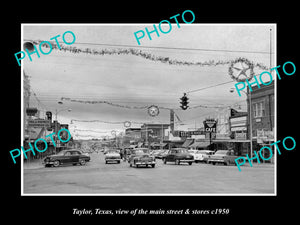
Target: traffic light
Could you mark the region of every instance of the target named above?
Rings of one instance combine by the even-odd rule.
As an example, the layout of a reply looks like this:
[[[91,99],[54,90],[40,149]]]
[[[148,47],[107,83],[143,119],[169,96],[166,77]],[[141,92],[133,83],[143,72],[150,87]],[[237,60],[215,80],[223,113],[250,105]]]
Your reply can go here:
[[[47,119],[48,120],[52,121],[52,112],[51,111],[47,111],[46,113]]]
[[[188,103],[189,98],[186,96],[186,93],[184,93],[183,97],[180,98],[181,102],[180,101],[181,105],[180,107],[184,110],[186,110],[189,106],[188,105],[189,101]]]

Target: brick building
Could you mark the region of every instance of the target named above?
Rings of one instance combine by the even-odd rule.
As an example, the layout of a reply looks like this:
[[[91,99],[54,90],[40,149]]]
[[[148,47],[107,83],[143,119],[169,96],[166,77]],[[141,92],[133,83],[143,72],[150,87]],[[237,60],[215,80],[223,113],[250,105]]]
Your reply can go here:
[[[275,119],[275,115],[274,94],[275,90],[274,89],[274,80],[271,84],[266,86],[262,85],[258,89],[258,86],[253,86],[252,89],[253,90],[250,94],[251,102],[252,116],[251,121],[252,119],[252,130],[253,150],[258,151],[262,146],[267,145],[274,142],[274,132],[275,124],[274,126]],[[268,152],[266,152],[266,159],[267,157]],[[249,106],[249,100],[248,102],[248,108]]]

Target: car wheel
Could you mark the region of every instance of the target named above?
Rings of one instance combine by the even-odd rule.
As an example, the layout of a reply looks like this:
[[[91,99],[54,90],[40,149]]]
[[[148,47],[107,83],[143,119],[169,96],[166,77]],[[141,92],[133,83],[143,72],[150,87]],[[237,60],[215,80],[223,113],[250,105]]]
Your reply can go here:
[[[192,162],[187,163],[190,165],[192,165]]]
[[[155,166],[155,164],[150,165],[152,166],[153,169]]]
[[[59,160],[55,160],[53,164],[54,167],[58,167],[60,165],[60,161]]]
[[[132,166],[131,162],[129,166],[132,167]]]
[[[180,165],[180,161],[177,159],[176,158],[175,163],[176,165]]]
[[[86,161],[84,159],[80,159],[79,162],[81,166],[82,164],[82,166],[86,164]]]
[[[217,164],[215,163],[217,162],[212,162],[213,165]]]
[[[166,158],[163,159],[164,164],[168,163],[167,162]]]

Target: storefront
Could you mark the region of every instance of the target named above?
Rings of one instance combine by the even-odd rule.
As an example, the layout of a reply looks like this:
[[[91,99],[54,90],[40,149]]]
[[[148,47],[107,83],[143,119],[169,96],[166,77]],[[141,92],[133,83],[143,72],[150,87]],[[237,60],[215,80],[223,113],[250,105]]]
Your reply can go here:
[[[271,149],[272,149],[272,154],[273,156],[275,154],[274,150],[274,146],[275,145],[271,146],[271,143],[274,143],[274,132],[269,130],[259,129],[257,129],[255,133],[257,134],[255,135],[257,136],[253,137],[253,149],[257,151],[259,151],[262,147],[267,146]],[[274,157],[270,157],[271,155],[270,151],[266,149],[264,149],[263,148],[262,153],[263,158],[267,159],[270,158],[269,160],[261,160],[261,163],[274,163]]]
[[[250,147],[250,140],[229,139],[215,139],[217,140],[213,140],[214,148],[217,150],[233,150],[235,155],[240,156],[248,154]]]
[[[201,139],[198,140],[196,139],[193,144],[192,144],[188,147],[189,149],[202,150],[210,150],[210,144],[209,140]]]

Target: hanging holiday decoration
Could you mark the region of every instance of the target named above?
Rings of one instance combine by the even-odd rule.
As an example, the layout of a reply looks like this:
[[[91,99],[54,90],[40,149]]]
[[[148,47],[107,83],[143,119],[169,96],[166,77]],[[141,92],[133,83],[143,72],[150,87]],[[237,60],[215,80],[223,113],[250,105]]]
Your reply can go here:
[[[78,131],[90,132],[99,133],[106,133],[109,131],[98,131],[86,129],[74,129],[75,132]]]
[[[159,108],[157,107],[158,106],[152,105],[148,108],[148,114],[153,117],[157,116],[159,113]]]
[[[96,122],[110,124],[124,124],[124,121],[116,122],[109,121],[95,120],[82,120],[72,119],[71,121],[72,125],[74,121],[77,122],[92,122],[90,123]],[[144,122],[136,122],[132,121],[129,123],[140,124],[144,124]]]
[[[94,55],[101,55],[99,56],[108,55],[132,55],[136,56],[141,57],[148,60],[153,61],[164,63],[171,65],[197,66],[209,66],[230,65],[236,62],[241,59],[245,60],[244,58],[240,58],[233,60],[220,60],[216,61],[214,60],[210,60],[202,62],[193,62],[182,60],[172,59],[168,57],[158,56],[154,55],[150,53],[147,53],[139,49],[129,48],[106,49],[100,49],[102,50],[87,48],[78,48],[74,46],[68,46],[60,45],[60,50],[56,43],[50,41],[52,48],[58,50],[66,52],[70,52],[76,54],[82,53]],[[24,40],[30,42],[34,44],[34,45],[38,45],[42,43],[41,47],[49,48],[48,44],[41,40]],[[267,67],[261,64],[257,63],[255,64],[251,62],[252,65],[258,67],[262,69],[266,69]]]
[[[74,99],[62,97],[61,98],[62,101],[65,100],[78,103],[91,104],[105,104],[117,107],[125,108],[130,109],[145,109],[149,107],[147,106],[132,106],[116,104],[111,102],[105,101],[97,101],[81,100]]]
[[[147,109],[152,106],[133,106],[116,104],[111,102],[106,101],[94,100],[93,101],[87,100],[80,100],[63,97],[61,97],[61,100],[64,100],[78,103],[87,104],[107,104],[111,106],[123,108],[130,109]],[[218,106],[196,105],[194,106],[190,106],[189,109],[204,108],[223,108],[219,106]],[[160,105],[159,109],[169,110],[173,109],[174,110],[180,109],[181,108],[177,108],[161,107]]]
[[[229,70],[228,70],[230,77],[234,80],[238,82],[244,82],[247,78],[247,80],[251,80],[252,79],[254,75],[254,71],[253,70],[255,65],[251,62],[248,60],[244,58],[238,58],[230,63]],[[259,64],[255,64],[260,66],[257,66],[260,68],[267,69],[267,68]]]
[[[124,127],[127,128],[129,128],[131,126],[131,122],[129,121],[125,121],[124,123]]]

